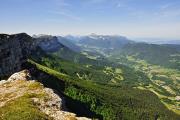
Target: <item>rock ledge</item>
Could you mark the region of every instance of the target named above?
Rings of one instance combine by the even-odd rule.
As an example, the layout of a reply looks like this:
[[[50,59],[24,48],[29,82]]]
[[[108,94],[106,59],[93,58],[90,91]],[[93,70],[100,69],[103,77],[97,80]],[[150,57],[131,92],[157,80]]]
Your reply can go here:
[[[62,107],[64,107],[64,102],[63,98],[54,93],[54,91],[53,90],[49,88],[45,88],[42,84],[34,80],[31,80],[31,77],[28,70],[23,70],[23,71],[16,73],[9,77],[9,79],[5,81],[6,80],[1,80],[0,83],[0,107],[1,107],[5,106],[8,102],[12,101],[27,94],[32,94],[41,95],[41,97],[34,97],[30,98],[40,111],[41,111],[47,115],[51,118],[55,120],[90,120],[89,118],[83,117],[76,117],[76,114],[64,111],[62,110],[66,109]]]

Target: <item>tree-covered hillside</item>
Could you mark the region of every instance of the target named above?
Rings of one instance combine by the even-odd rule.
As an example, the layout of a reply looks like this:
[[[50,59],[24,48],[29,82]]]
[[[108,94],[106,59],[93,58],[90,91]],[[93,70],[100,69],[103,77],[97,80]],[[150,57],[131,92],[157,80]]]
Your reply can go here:
[[[161,103],[156,95],[146,90],[141,90],[123,85],[116,85],[100,84],[90,81],[78,79],[75,78],[66,74],[62,74],[62,73],[36,63],[32,61],[28,61],[31,63],[31,68],[34,64],[40,73],[36,72],[37,77],[41,73],[42,82],[43,82],[66,95],[66,101],[69,108],[73,111],[78,113],[82,115],[86,115],[93,118],[97,118],[107,120],[111,119],[112,120],[119,120],[128,119],[128,120],[132,119],[137,120],[141,119],[156,120],[156,119],[167,120],[171,119],[174,120],[178,120],[180,117],[171,111],[170,111]],[[42,78],[43,74],[45,74],[46,77]]]
[[[143,90],[139,89],[139,86],[143,87],[147,87],[151,84],[154,84],[146,74],[139,70],[136,70],[125,65],[120,64],[110,61],[106,59],[101,59],[97,60],[95,59],[91,59],[79,53],[74,54],[71,52],[61,50],[56,52],[50,53],[45,53],[40,56],[32,56],[31,64],[35,64],[38,69],[55,77],[49,81],[45,81],[47,85],[50,82],[55,89],[60,91],[67,96],[68,105],[73,112],[77,112],[82,115],[83,114],[92,117],[102,119],[110,119],[114,120],[131,119],[137,120],[142,119],[160,119],[165,120],[172,119],[174,120],[179,119],[179,116],[174,113],[167,108],[160,100],[156,95],[148,90]],[[59,81],[63,81],[64,86],[62,91],[60,87]],[[69,54],[69,57],[65,56]],[[81,59],[82,56],[85,59]],[[79,108],[80,105],[83,108]],[[75,56],[78,55],[79,57]]]
[[[169,68],[179,69],[180,71],[180,51],[178,50],[178,46],[170,45],[169,46],[165,45],[145,44],[147,43],[136,43],[134,44],[128,44],[124,46],[121,50],[117,51],[116,51],[111,55],[115,56],[113,57],[121,55],[128,56],[133,56],[133,57],[138,59],[145,60],[149,63],[157,65],[160,65]]]

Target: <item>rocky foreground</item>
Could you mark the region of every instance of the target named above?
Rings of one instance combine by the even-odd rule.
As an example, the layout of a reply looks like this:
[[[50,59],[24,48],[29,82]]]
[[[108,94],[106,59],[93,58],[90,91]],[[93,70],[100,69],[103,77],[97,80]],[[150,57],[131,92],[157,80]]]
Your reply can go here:
[[[14,74],[7,80],[1,80],[0,83],[0,119],[4,120],[5,119],[12,120],[16,120],[20,119],[24,120],[37,119],[42,119],[48,120],[46,119],[53,120],[90,120],[90,119],[83,117],[76,117],[76,114],[64,111],[66,109],[64,103],[63,97],[61,97],[55,93],[52,89],[48,88],[46,88],[40,83],[34,80],[32,80],[28,70],[24,70],[22,71]]]

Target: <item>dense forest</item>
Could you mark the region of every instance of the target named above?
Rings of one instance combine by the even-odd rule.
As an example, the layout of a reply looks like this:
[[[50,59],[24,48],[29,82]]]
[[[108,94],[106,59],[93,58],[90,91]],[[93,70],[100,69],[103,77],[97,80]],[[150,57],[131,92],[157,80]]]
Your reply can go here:
[[[148,91],[144,90],[135,89],[127,86],[121,85],[116,85],[98,84],[90,81],[77,79],[74,78],[65,74],[60,73],[47,67],[41,65],[32,61],[29,61],[31,64],[36,65],[37,69],[38,69],[53,76],[53,79],[50,80],[46,79],[42,79],[48,84],[53,83],[54,88],[58,90],[61,90],[67,97],[67,104],[71,109],[73,112],[77,112],[81,115],[88,115],[89,117],[109,120],[110,119],[114,120],[119,119],[130,119],[132,118],[136,120],[141,119],[161,119],[166,120],[170,119],[170,118],[175,120],[179,118],[179,116],[174,113],[170,111],[161,103],[156,95]],[[63,91],[60,83],[59,83],[61,80],[64,84],[64,88]],[[78,102],[73,102],[75,101],[80,101]],[[79,107],[82,106],[82,108]]]

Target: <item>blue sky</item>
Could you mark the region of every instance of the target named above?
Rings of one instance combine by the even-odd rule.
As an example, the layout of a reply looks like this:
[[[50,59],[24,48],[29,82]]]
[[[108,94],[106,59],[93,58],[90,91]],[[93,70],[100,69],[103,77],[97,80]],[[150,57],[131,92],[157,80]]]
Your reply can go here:
[[[1,0],[0,7],[0,33],[11,33],[26,32],[29,34],[44,34],[61,35],[72,34],[83,35],[92,33],[103,34],[116,34],[126,36],[131,38],[142,37],[164,38],[169,39],[180,39],[180,0]]]

